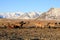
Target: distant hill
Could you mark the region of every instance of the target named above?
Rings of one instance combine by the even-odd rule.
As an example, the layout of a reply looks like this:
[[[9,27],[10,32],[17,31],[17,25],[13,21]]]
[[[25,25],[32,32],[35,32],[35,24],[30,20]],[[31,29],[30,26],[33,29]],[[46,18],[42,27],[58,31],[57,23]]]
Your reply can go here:
[[[38,12],[25,12],[27,13],[19,12],[10,12],[4,13],[0,13],[0,18],[13,19],[34,19],[38,20],[42,19],[46,20],[44,19],[48,20],[46,19],[51,20],[53,19],[56,20],[58,19],[59,21],[60,17],[60,8],[51,8],[46,12],[42,12],[44,13]]]
[[[30,12],[26,13],[20,12],[8,12],[6,13],[0,13],[0,18],[12,19],[33,19],[37,18],[40,14],[40,12]]]
[[[49,20],[56,19],[54,20],[59,20],[60,18],[60,8],[52,8],[50,9],[46,12],[42,13],[38,18],[35,19],[37,20],[44,19]]]
[[[39,17],[40,13],[36,12],[29,12],[27,13],[26,13],[20,16],[21,19],[34,19],[38,17]]]

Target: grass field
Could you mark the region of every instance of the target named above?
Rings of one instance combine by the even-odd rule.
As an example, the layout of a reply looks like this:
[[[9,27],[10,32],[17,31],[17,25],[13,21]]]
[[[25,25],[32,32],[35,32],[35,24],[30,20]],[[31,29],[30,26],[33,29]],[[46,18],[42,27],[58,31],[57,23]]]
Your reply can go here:
[[[51,28],[50,29],[48,28],[40,29],[42,28],[24,28],[22,29],[0,29],[0,40],[60,40],[60,28],[55,29]]]
[[[0,40],[60,40],[60,20],[56,21],[58,20],[18,20],[4,19],[0,19]],[[21,26],[20,22],[23,21],[23,23],[24,23],[22,27]],[[16,28],[15,29],[15,27],[16,27]]]

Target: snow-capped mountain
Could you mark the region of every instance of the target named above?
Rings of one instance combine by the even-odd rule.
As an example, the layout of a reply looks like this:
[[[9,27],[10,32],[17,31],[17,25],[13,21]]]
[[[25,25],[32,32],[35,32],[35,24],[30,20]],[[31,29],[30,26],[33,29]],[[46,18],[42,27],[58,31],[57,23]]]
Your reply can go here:
[[[18,18],[23,19],[29,19],[30,17],[28,13],[26,13],[22,15]]]
[[[41,13],[35,12],[29,12],[27,13],[26,13],[20,16],[21,19],[33,19],[37,18],[40,14]]]
[[[45,19],[50,19],[48,20],[55,19],[60,19],[60,8],[52,8],[50,9],[46,12],[43,13],[39,12],[29,12],[25,13],[21,12],[10,12],[4,13],[0,13],[0,18],[13,19],[38,19],[36,20]]]
[[[0,18],[12,19],[33,19],[38,17],[40,13],[38,12],[30,12],[26,13],[20,12],[8,12],[6,13],[0,13]]]
[[[9,12],[5,13],[0,13],[0,16],[2,16],[2,18],[11,19],[19,19],[17,18],[21,16],[19,15],[25,14],[22,12]]]
[[[46,20],[50,19],[49,20],[53,19],[57,19],[55,20],[60,19],[60,8],[51,8],[50,10],[41,14],[37,19],[37,20],[44,19],[48,19]]]

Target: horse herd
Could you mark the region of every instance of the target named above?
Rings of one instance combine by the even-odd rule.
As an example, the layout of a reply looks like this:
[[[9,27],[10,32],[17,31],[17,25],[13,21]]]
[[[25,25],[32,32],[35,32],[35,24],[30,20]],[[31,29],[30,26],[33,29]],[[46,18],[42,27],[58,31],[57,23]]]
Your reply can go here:
[[[55,22],[57,21],[53,22],[49,21],[51,22],[39,22],[35,24],[37,26],[35,27],[46,28],[60,28],[60,22]]]
[[[3,23],[2,26],[0,26],[0,28],[14,28],[17,29],[17,28],[60,28],[60,22],[32,22],[32,23],[28,21],[28,23],[27,22],[21,21],[21,22],[19,22],[19,24],[16,24],[14,25],[13,23],[11,26],[9,22],[8,25],[4,25]],[[26,27],[23,27],[24,25],[26,25]],[[30,26],[27,26],[27,25],[30,25]],[[31,23],[32,25],[30,25]],[[33,24],[32,23],[33,23]]]
[[[19,22],[17,25],[17,23],[13,24],[9,23],[0,25],[0,28],[24,28],[22,26],[27,23],[23,22],[25,21],[23,21]]]

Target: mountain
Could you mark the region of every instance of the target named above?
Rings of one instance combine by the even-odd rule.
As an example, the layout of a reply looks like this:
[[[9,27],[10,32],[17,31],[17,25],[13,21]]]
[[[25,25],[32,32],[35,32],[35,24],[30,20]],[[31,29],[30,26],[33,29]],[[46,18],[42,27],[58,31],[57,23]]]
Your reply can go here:
[[[27,13],[19,12],[10,12],[4,13],[0,13],[0,18],[13,19],[37,19],[35,20],[46,19],[46,20],[50,19],[48,20],[57,19],[55,20],[60,19],[60,8],[51,8],[46,12],[42,12],[44,13],[38,12],[25,12]]]
[[[60,8],[51,8],[50,10],[41,14],[36,20],[44,19],[48,20],[49,19],[50,20],[55,19],[57,19],[55,20],[60,19]]]
[[[19,15],[25,14],[22,12],[9,12],[5,13],[0,13],[0,16],[4,17],[2,18],[11,19],[19,19],[17,18],[21,16]]]
[[[40,14],[39,12],[30,12],[26,13],[20,16],[21,19],[33,19],[37,18]]]
[[[26,13],[22,15],[18,18],[23,19],[29,19],[30,17],[28,13]]]
[[[41,12],[30,12],[26,13],[20,12],[8,12],[6,13],[0,13],[0,18],[12,19],[33,19],[38,17],[40,13]]]

